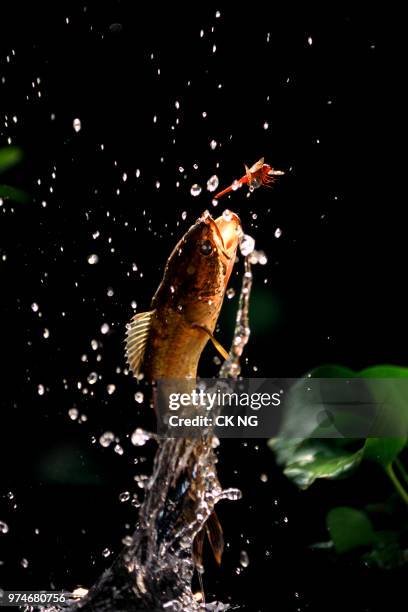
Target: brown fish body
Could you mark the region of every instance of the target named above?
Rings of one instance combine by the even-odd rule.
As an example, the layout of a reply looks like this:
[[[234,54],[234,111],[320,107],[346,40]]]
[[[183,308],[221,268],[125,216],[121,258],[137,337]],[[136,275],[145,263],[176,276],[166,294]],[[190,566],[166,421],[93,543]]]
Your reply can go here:
[[[130,368],[136,376],[142,371],[147,380],[191,378],[196,378],[199,359],[208,340],[213,334],[223,301],[227,285],[234,263],[241,230],[239,219],[235,214],[229,213],[215,220],[207,213],[202,216],[187,232],[175,247],[167,262],[162,280],[152,301],[152,310],[146,313],[139,313],[132,319],[127,336],[127,357]]]
[[[202,352],[209,339],[208,335],[198,328],[192,328],[190,323],[186,322],[183,316],[172,308],[165,307],[157,310],[152,317],[149,341],[146,351],[144,365],[145,376],[150,380],[167,379],[196,378],[198,363]],[[214,332],[216,317],[213,325],[209,326],[210,331]]]

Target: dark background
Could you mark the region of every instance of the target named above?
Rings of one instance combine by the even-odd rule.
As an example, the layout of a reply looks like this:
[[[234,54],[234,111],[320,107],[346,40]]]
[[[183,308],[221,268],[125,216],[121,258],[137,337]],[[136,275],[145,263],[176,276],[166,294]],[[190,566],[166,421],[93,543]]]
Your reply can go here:
[[[151,411],[133,400],[137,382],[123,375],[123,333],[135,299],[138,310],[147,310],[168,256],[176,241],[206,207],[214,211],[205,187],[199,197],[189,195],[192,183],[204,184],[214,172],[226,186],[261,156],[287,173],[272,190],[259,190],[248,200],[244,189],[221,201],[213,214],[228,206],[240,215],[245,230],[267,254],[268,265],[256,267],[252,306],[252,333],[243,374],[294,377],[329,361],[357,369],[380,363],[407,364],[406,302],[403,271],[404,231],[388,141],[394,108],[383,15],[346,8],[325,10],[273,3],[226,8],[199,3],[188,7],[112,1],[101,3],[54,3],[54,7],[17,5],[0,12],[0,146],[7,146],[8,138],[25,152],[23,163],[0,178],[31,193],[32,201],[25,204],[6,202],[0,207],[0,258],[2,351],[0,442],[0,519],[8,524],[10,533],[0,536],[0,587],[11,589],[88,587],[111,561],[137,520],[137,509],[118,500],[122,491],[143,493],[132,477],[150,473],[154,444],[133,448],[126,437],[137,426],[152,426]],[[220,474],[223,485],[241,487],[244,500],[218,506],[228,545],[221,571],[209,559],[205,581],[209,597],[242,604],[245,610],[383,610],[383,600],[402,591],[400,573],[369,569],[351,559],[339,560],[308,548],[312,543],[329,539],[323,521],[331,506],[375,499],[388,485],[379,471],[374,487],[371,472],[360,471],[353,484],[323,482],[302,494],[283,477],[264,441],[227,441],[220,449]],[[226,302],[217,336],[226,346],[230,340],[238,297]],[[99,445],[99,436],[113,430],[124,449],[123,456]],[[200,374],[215,375],[214,350],[208,346],[203,357]],[[236,267],[231,285],[238,291],[243,263]],[[71,420],[67,412],[74,406],[88,421]],[[238,554],[247,550],[251,565],[242,570]],[[91,371],[100,375],[96,385],[86,382]],[[73,119],[80,118],[82,130],[74,132]],[[87,263],[91,253],[99,256],[97,265]],[[111,326],[108,335],[100,332],[104,322]],[[112,396],[107,393],[108,383],[117,386]]]

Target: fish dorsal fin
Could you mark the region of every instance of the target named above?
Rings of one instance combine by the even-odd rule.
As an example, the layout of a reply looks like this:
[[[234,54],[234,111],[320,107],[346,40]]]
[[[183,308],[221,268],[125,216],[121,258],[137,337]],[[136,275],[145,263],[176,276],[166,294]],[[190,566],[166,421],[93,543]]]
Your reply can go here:
[[[138,313],[131,319],[126,332],[126,360],[130,369],[136,377],[140,372],[144,357],[148,337],[150,329],[151,319],[154,311]]]
[[[201,330],[207,334],[211,340],[214,346],[226,361],[227,360],[229,359],[229,354],[226,350],[221,344],[214,336],[207,327],[199,324],[193,324],[192,327],[196,328]]]
[[[249,167],[245,164],[244,163],[245,169],[245,173],[248,180],[252,179],[251,178],[251,172]]]

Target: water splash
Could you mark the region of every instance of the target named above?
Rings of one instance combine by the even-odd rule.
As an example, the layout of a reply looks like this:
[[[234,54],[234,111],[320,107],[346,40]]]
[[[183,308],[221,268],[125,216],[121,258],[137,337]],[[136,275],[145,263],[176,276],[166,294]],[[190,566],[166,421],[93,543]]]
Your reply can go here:
[[[217,602],[202,604],[194,595],[191,587],[195,568],[192,553],[194,539],[203,528],[218,502],[222,500],[238,500],[241,496],[241,491],[232,488],[223,490],[218,479],[216,468],[217,459],[214,450],[220,443],[211,431],[199,438],[165,439],[159,441],[151,478],[143,482],[145,497],[139,512],[138,527],[132,536],[127,538],[125,548],[80,603],[74,604],[68,609],[86,612],[106,611],[114,609],[128,610],[141,609],[163,609],[172,612],[192,612],[200,610],[228,610],[230,606]],[[241,370],[240,359],[250,336],[249,319],[249,303],[252,284],[252,274],[249,256],[244,259],[244,272],[230,355],[220,369],[219,378],[237,378]],[[153,436],[141,430],[136,430],[132,437],[132,442],[141,445]],[[107,431],[100,439],[101,446],[109,446],[114,435]]]

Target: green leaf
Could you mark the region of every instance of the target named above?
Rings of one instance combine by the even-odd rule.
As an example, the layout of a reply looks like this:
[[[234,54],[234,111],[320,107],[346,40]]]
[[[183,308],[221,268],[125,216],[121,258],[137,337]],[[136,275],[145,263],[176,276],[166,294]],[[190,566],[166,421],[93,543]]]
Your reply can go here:
[[[372,545],[376,540],[376,535],[374,531],[370,520],[364,512],[355,509],[351,507],[344,506],[332,509],[328,514],[326,520],[327,526],[336,551],[339,553],[345,553],[358,548]]]
[[[283,466],[285,475],[301,488],[307,488],[318,478],[334,479],[345,477],[352,473],[363,459],[372,460],[386,467],[394,460],[407,442],[406,437],[386,437],[387,432],[403,432],[407,431],[408,415],[408,380],[405,393],[404,383],[396,388],[391,382],[387,385],[387,379],[400,378],[408,378],[408,368],[386,365],[371,367],[358,372],[339,366],[329,364],[313,369],[307,377],[297,382],[289,392],[287,400],[288,404],[278,437],[270,440],[268,444],[275,454],[277,463]],[[384,437],[355,440],[346,437],[348,431],[359,431],[359,418],[364,419],[364,412],[361,416],[353,411],[349,414],[347,411],[335,413],[335,420],[326,419],[318,423],[316,419],[316,407],[305,399],[305,386],[311,378],[366,378],[370,395],[376,404],[390,406],[392,410],[378,410],[378,417],[373,430],[377,433],[384,431]],[[344,438],[330,437],[337,432],[343,432]],[[323,417],[326,411],[322,410]]]
[[[350,472],[354,471],[360,463],[363,456],[363,450],[361,449],[354,453],[336,447],[325,440],[313,439],[300,445],[293,454],[292,459],[286,466],[283,473],[300,488],[305,489],[309,487],[316,479],[339,479],[348,476]]]
[[[0,185],[0,197],[9,199],[20,203],[24,203],[29,202],[30,198],[27,193],[22,190],[6,185]]]
[[[22,152],[20,148],[16,147],[10,147],[5,147],[0,149],[0,173],[5,171],[19,162],[22,158]]]
[[[309,372],[310,377],[315,378],[351,378],[356,376],[356,373],[352,370],[346,367],[341,366],[334,364],[324,364],[326,365],[319,366],[315,368]]]
[[[386,467],[390,465],[398,455],[404,447],[406,443],[406,437],[402,438],[370,438],[366,440],[363,450],[364,458],[374,461],[380,464],[384,467]]]
[[[399,543],[400,533],[389,530],[387,531],[379,531],[375,533],[375,540],[372,550],[363,556],[364,561],[369,565],[374,565],[382,569],[394,569],[402,566],[405,562],[404,552],[401,548]]]
[[[377,366],[372,366],[364,369],[353,375],[363,378],[408,378],[408,368],[403,367],[399,366],[387,365],[381,365]]]

